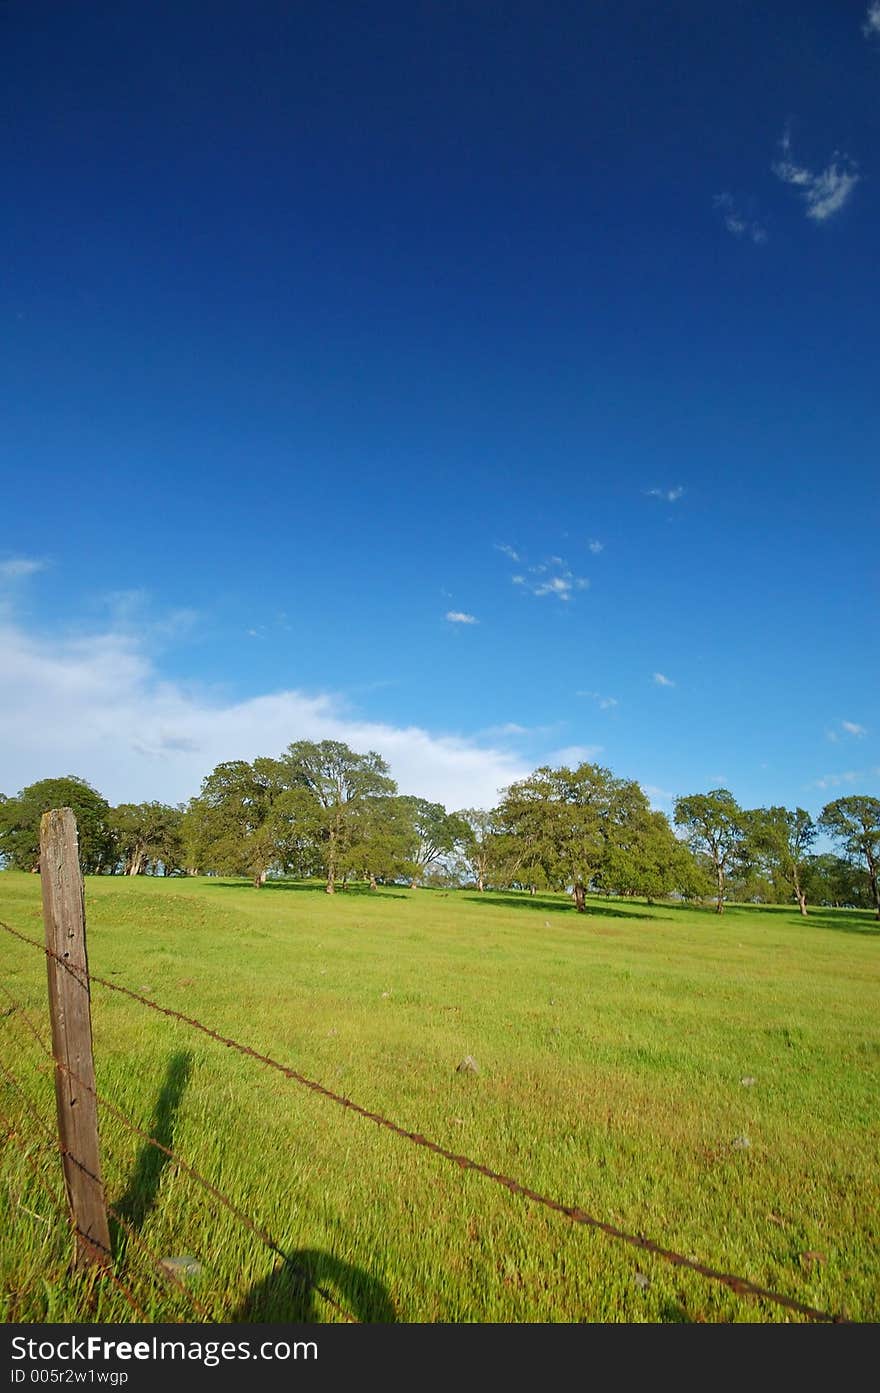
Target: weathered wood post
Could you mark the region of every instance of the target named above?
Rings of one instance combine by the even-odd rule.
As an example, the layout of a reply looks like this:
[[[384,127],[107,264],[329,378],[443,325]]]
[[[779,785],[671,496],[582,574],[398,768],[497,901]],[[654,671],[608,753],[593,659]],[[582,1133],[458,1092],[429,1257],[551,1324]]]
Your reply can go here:
[[[45,812],[40,825],[40,871],[46,947],[58,958],[47,955],[48,990],[55,1072],[55,1086],[59,1137],[68,1203],[76,1240],[73,1267],[91,1264],[107,1265],[111,1258],[111,1245],[100,1166],[96,1094],[93,1058],[83,884],[79,862],[78,837],[74,813],[68,808]]]

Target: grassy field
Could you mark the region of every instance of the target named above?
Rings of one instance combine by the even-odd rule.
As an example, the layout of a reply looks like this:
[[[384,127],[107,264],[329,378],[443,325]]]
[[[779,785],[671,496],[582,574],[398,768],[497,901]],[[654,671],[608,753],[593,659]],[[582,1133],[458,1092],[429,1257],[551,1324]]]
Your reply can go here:
[[[382,889],[325,896],[317,886],[278,882],[258,891],[237,881],[102,878],[86,884],[91,967],[277,1057],[364,1105],[543,1192],[709,1264],[856,1320],[880,1319],[880,1112],[878,1108],[880,932],[868,913],[817,910],[806,923],[789,910],[731,907],[721,920],[707,910],[594,899],[581,917],[564,897]],[[776,1321],[790,1317],[509,1194],[154,1012],[95,985],[93,1015],[98,1089],[212,1180],[273,1234],[292,1261],[286,1266],[176,1167],[104,1112],[101,1125],[107,1195],[155,1256],[193,1255],[203,1267],[190,1289],[216,1320],[338,1320],[339,1310],[294,1275],[304,1266],[347,1312],[364,1321]],[[70,1275],[59,1162],[17,1090],[0,1076],[1,1109],[14,1122],[0,1161],[0,1313],[5,1321],[127,1320],[133,1315],[110,1284]],[[51,1069],[16,1012],[0,999],[0,1055],[50,1125],[54,1107]],[[140,1246],[118,1234],[117,1269],[151,1319],[195,1318],[180,1291],[156,1276]],[[47,1032],[43,957],[0,933],[0,979]],[[0,874],[0,918],[33,937],[42,937],[37,877]],[[479,1075],[455,1072],[466,1053],[477,1058]]]

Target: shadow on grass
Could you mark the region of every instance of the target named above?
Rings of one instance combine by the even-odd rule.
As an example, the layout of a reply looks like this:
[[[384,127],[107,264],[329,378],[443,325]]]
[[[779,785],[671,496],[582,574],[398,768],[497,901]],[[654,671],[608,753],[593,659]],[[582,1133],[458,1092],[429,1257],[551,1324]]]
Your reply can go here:
[[[297,892],[326,895],[324,882],[310,882],[279,880],[267,880],[262,887],[256,887],[248,880],[231,880],[212,877],[204,877],[205,883],[215,888],[240,890],[244,888],[252,888],[261,895],[267,892]],[[377,899],[404,899],[409,898],[402,890],[380,885],[374,890],[364,883],[349,884],[344,891],[341,886],[337,886],[336,895],[345,898],[355,896],[362,896]]]
[[[578,915],[573,899],[564,899],[559,896],[542,895],[528,896],[520,892],[466,892],[458,892],[463,900],[476,904],[508,908],[519,908],[546,913],[564,914],[576,921],[591,917],[615,917],[625,919],[644,919],[657,917],[653,911],[659,906],[648,907],[643,903],[624,908],[609,905],[607,901],[587,898],[584,914]]]
[[[833,931],[880,937],[880,922],[871,910],[858,910],[854,911],[818,909],[810,910],[804,923]]]
[[[156,1202],[162,1175],[171,1158],[152,1145],[144,1143],[139,1152],[125,1192],[113,1206],[124,1220],[136,1231],[141,1228]],[[151,1136],[165,1147],[172,1148],[175,1123],[182,1097],[188,1082],[192,1066],[192,1055],[188,1052],[177,1052],[169,1059],[164,1082],[158,1097],[152,1118],[147,1128]],[[114,1252],[126,1239],[125,1228],[111,1221]]]
[[[234,1323],[257,1322],[314,1322],[335,1309],[323,1294],[322,1290],[348,1314],[361,1323],[387,1323],[396,1321],[395,1309],[383,1284],[362,1269],[346,1262],[325,1251],[301,1249],[292,1253],[266,1278],[252,1287],[238,1308],[229,1318]]]
[[[682,902],[675,905],[675,912],[710,915],[722,925],[730,920],[745,916],[749,917],[762,916],[769,921],[776,917],[790,926],[816,927],[842,932],[874,936],[880,936],[880,923],[871,909],[836,909],[824,906],[808,906],[807,918],[801,916],[796,906],[762,904],[726,903],[723,914],[718,917],[712,905]]]

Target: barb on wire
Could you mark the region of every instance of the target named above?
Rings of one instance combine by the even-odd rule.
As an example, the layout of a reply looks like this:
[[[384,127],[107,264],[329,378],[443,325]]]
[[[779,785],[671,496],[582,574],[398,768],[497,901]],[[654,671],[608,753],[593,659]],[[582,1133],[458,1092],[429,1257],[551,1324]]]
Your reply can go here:
[[[90,1092],[100,1106],[112,1115],[133,1134],[166,1156],[224,1207],[271,1251],[283,1261],[289,1272],[300,1278],[338,1312],[345,1322],[354,1324],[358,1322],[327,1289],[316,1282],[312,1273],[291,1258],[266,1229],[257,1223],[233,1201],[173,1150],[141,1128],[119,1108],[102,1095],[67,1065],[55,1059],[56,1066],[80,1086]],[[49,1058],[54,1058],[51,1048],[43,1041],[37,1028],[26,1012],[19,1004],[19,1018],[26,1025]],[[70,1158],[85,1174],[90,1174],[76,1157]],[[118,1215],[105,1203],[108,1213],[118,1220]],[[0,989],[10,996],[4,985],[0,982]],[[0,1060],[0,1070],[6,1068]]]
[[[198,1299],[172,1271],[164,1267],[143,1238],[125,1218],[105,1200],[105,1209],[134,1244],[147,1254],[160,1277],[169,1280],[185,1294],[193,1307],[207,1322],[214,1319]],[[38,1112],[26,1093],[21,1083],[0,1059],[0,1069],[18,1091],[31,1115],[47,1135],[47,1142],[58,1152],[69,1157],[72,1163],[92,1180],[97,1179],[80,1160],[67,1148],[59,1146],[54,1131]],[[36,1028],[23,1012],[22,1016],[39,1040]],[[91,1236],[88,1242],[99,1248],[104,1247]]]
[[[410,1131],[379,1113],[368,1109],[277,1060],[215,1030],[196,1019],[170,1007],[166,1007],[123,985],[89,972],[89,980],[131,999],[169,1018],[180,1021],[228,1048],[254,1059],[313,1092],[456,1165],[461,1169],[479,1173],[517,1195],[567,1218],[575,1223],[598,1230],[611,1237],[725,1286],[736,1294],[764,1300],[819,1322],[848,1323],[845,1317],[823,1311],[737,1275],[723,1272],[661,1245],[641,1234],[633,1234],[580,1209],[539,1193],[509,1176],[462,1154],[454,1152],[420,1133]],[[68,964],[50,948],[0,921],[1,928],[48,956],[55,958],[70,972]]]
[[[169,1269],[165,1268],[141,1235],[113,1206],[104,1201],[104,1208],[136,1246],[144,1251],[161,1277],[166,1278],[181,1290],[205,1321],[212,1321],[213,1317],[194,1293]],[[92,1180],[96,1180],[91,1171],[66,1146],[60,1146],[52,1128],[33,1105],[21,1083],[1,1059],[0,1068],[20,1094],[26,1108],[38,1125],[46,1134],[46,1145],[52,1146],[53,1150],[65,1156],[70,1156],[71,1161],[78,1169]],[[104,1246],[91,1237],[88,1242],[100,1249]]]
[[[98,1275],[110,1281],[121,1294],[138,1319],[143,1323],[148,1323],[148,1318],[129,1288],[108,1265],[97,1268]],[[66,1224],[72,1227],[79,1237],[80,1231],[70,1224],[70,1217],[66,1209],[45,1184],[45,1180],[30,1153],[23,1146],[18,1149],[40,1185],[50,1196],[56,1208],[62,1214]],[[7,1130],[10,1136],[14,1135],[17,1129],[12,1121],[2,1108],[0,1108],[0,1121]],[[3,1070],[26,1099],[24,1091],[8,1070]],[[94,1238],[88,1238],[89,1242],[94,1244]]]

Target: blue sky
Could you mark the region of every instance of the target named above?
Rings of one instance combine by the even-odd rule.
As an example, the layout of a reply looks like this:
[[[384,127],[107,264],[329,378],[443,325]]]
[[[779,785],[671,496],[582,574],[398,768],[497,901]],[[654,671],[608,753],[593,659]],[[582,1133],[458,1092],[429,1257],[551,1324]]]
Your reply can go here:
[[[877,627],[878,578],[877,229],[880,224],[880,6],[873,3],[484,4],[218,3],[125,3],[38,7],[13,1],[0,18],[5,211],[0,228],[2,512],[0,516],[0,786],[9,793],[38,777],[76,771],[113,798],[186,798],[219,759],[278,753],[292,738],[332,736],[386,754],[402,787],[457,805],[492,802],[498,787],[542,762],[592,758],[644,783],[656,804],[724,783],[746,804],[782,802],[814,809],[843,792],[880,793]]]

